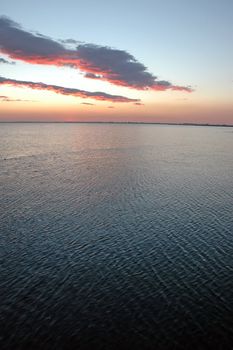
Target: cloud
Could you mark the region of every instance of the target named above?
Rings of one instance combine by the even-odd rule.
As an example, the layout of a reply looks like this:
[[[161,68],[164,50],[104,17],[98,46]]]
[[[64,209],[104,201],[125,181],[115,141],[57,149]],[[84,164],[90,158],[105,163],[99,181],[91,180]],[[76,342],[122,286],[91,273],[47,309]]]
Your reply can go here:
[[[116,107],[112,106],[108,106],[107,108],[108,108],[112,109]]]
[[[134,102],[141,101],[138,99],[131,99],[123,96],[117,95],[112,95],[107,93],[101,92],[91,92],[74,88],[68,88],[55,85],[50,85],[39,82],[35,82],[25,81],[10,79],[3,77],[0,76],[0,85],[9,85],[23,87],[27,87],[33,89],[42,90],[46,90],[54,92],[58,94],[65,95],[69,95],[77,97],[86,98],[91,98],[97,100],[103,101],[120,102]]]
[[[0,58],[0,63],[7,64],[11,64],[11,65],[15,64],[15,62],[9,61],[1,57]]]
[[[6,17],[2,16],[0,19],[0,44],[1,52],[6,54],[13,58],[22,60],[27,62],[38,63],[43,62],[43,60],[51,61],[65,53],[65,50],[63,46],[57,42],[38,33],[34,34],[26,31],[21,28],[20,25]],[[39,62],[34,62],[37,58]]]
[[[134,105],[143,106],[144,106],[144,104],[140,102],[135,102]]]
[[[92,106],[96,104],[86,102],[82,102],[81,104],[85,105],[89,105]]]
[[[2,16],[0,19],[0,51],[5,54],[14,59],[21,60],[28,63],[61,66],[67,66],[78,69],[86,74],[85,77],[93,79],[101,79],[109,82],[115,85],[123,86],[140,90],[154,90],[163,91],[168,89],[173,90],[190,92],[193,90],[188,86],[180,86],[174,85],[168,81],[158,80],[158,78],[147,70],[147,67],[135,59],[133,55],[124,50],[120,50],[109,47],[85,43],[78,44],[76,48],[71,49],[66,47],[64,43],[73,44],[78,42],[73,39],[69,39],[58,42],[39,33],[33,33],[25,30],[17,23],[6,17]]]
[[[68,44],[79,44],[83,42],[79,41],[69,38],[69,39],[60,40],[61,43]]]
[[[9,97],[4,95],[0,95],[0,101],[5,102],[37,102],[33,100],[15,99],[9,98]]]
[[[86,73],[85,76],[86,78],[93,79],[99,79],[103,78],[103,76],[99,74],[90,73]]]

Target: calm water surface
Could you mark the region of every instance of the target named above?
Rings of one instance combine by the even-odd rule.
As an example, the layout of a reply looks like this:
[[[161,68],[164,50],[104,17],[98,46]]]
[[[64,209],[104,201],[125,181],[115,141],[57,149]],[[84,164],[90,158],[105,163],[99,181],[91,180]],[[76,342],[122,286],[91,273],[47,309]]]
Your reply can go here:
[[[188,349],[233,349],[233,128],[177,126],[89,124],[0,124],[1,209],[0,260],[0,349],[57,349]]]

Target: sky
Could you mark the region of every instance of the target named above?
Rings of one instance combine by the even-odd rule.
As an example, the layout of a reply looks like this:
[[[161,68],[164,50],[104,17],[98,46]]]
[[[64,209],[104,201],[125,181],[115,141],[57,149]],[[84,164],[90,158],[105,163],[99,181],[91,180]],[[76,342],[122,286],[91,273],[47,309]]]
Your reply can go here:
[[[97,0],[58,0],[42,1],[36,2],[29,0],[0,0],[0,121],[108,121],[184,123],[233,124],[233,0],[228,0],[143,0]]]

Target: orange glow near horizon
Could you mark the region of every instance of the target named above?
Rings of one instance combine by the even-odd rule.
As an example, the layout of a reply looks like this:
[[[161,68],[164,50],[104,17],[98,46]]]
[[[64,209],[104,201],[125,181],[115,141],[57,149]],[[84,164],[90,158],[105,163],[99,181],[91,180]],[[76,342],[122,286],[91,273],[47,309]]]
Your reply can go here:
[[[70,103],[70,102],[57,104],[57,102],[49,103],[49,99],[46,103],[25,101],[17,102],[1,102],[0,121],[32,121],[83,122],[87,121],[102,122],[144,122],[177,123],[198,123],[221,124],[233,124],[232,115],[232,106],[228,105],[214,106],[210,104],[189,104],[183,105],[171,103],[169,105],[162,103],[139,106],[124,104],[117,104],[111,105],[106,102],[98,102],[94,104],[87,102],[87,104],[83,104],[82,100]]]

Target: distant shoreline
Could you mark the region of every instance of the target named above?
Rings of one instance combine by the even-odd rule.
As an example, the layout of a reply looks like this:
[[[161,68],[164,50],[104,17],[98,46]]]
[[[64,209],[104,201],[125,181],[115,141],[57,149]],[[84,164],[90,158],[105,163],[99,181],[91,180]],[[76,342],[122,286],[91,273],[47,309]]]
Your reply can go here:
[[[218,124],[198,123],[170,123],[150,122],[135,122],[127,121],[123,122],[99,121],[0,121],[0,124],[52,124],[125,124],[150,125],[162,125],[183,126],[195,126],[216,127],[233,127],[233,124]]]

